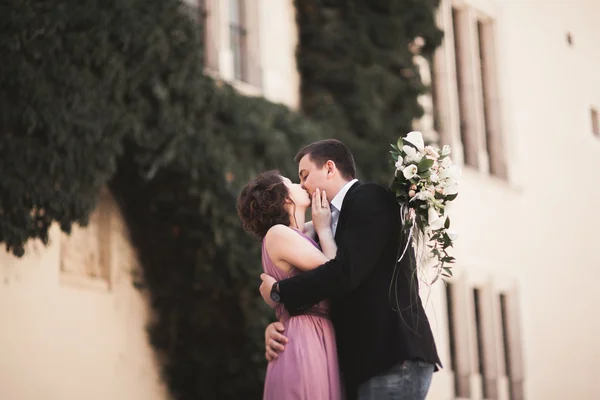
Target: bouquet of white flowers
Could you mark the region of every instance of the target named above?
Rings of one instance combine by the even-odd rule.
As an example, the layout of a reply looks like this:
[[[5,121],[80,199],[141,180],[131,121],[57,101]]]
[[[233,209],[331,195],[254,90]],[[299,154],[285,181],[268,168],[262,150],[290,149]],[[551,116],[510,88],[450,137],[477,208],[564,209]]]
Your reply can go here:
[[[452,246],[457,237],[457,233],[450,229],[450,220],[446,214],[447,203],[453,201],[457,196],[458,179],[462,176],[460,168],[453,164],[449,156],[451,152],[450,146],[445,145],[441,150],[431,146],[425,146],[421,132],[413,131],[398,140],[397,144],[393,144],[391,153],[395,167],[394,179],[391,185],[391,189],[396,195],[397,200],[402,207],[402,217],[405,227],[410,233],[409,238],[417,238],[412,230],[417,229],[423,234],[429,250],[429,256],[437,260],[438,271],[444,276],[452,276],[451,268],[445,264],[452,264],[456,260],[447,253],[447,249]],[[401,258],[405,255],[403,251]]]

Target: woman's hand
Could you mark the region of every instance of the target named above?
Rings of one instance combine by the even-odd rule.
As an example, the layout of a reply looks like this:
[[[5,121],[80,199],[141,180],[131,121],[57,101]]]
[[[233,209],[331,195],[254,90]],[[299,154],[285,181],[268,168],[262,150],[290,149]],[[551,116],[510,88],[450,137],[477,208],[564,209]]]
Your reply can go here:
[[[312,219],[315,230],[319,235],[327,231],[331,231],[331,220],[332,220],[330,207],[325,190],[321,191],[317,188],[313,193],[312,198],[311,210],[312,214]]]

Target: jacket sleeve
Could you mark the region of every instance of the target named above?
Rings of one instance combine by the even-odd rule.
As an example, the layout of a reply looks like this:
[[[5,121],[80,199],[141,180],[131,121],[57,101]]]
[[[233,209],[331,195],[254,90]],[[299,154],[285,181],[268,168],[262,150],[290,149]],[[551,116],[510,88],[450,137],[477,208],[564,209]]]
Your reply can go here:
[[[381,186],[372,184],[364,184],[357,189],[344,205],[347,211],[345,230],[338,243],[338,250],[335,258],[315,269],[279,282],[279,288],[281,300],[289,311],[297,311],[311,306],[327,298],[333,297],[355,289],[366,278],[377,262],[393,231],[395,225],[399,223],[398,207],[393,195]]]

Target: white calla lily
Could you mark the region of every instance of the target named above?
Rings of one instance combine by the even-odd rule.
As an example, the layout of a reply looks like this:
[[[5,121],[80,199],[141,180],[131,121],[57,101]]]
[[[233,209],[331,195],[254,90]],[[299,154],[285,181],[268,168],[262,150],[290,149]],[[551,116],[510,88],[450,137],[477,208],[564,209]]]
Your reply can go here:
[[[407,134],[407,135],[405,139],[407,141],[414,145],[420,152],[424,152],[425,146],[423,138],[422,133],[418,131],[412,131]]]
[[[403,169],[403,176],[407,179],[411,179],[417,174],[418,170],[417,166],[413,164],[411,164]]]

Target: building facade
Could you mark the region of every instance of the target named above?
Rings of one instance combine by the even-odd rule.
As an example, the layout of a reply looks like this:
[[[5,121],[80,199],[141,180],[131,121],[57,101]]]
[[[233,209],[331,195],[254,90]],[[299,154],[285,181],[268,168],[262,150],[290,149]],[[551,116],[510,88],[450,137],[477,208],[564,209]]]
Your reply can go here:
[[[600,235],[600,191],[598,175],[600,168],[600,51],[596,50],[600,41],[600,2],[577,0],[442,0],[437,19],[446,35],[431,64],[423,65],[423,76],[431,79],[432,93],[422,99],[429,113],[419,124],[442,143],[453,145],[454,160],[462,166],[463,178],[459,196],[451,211],[454,228],[461,234],[452,253],[457,259],[454,278],[421,289],[445,369],[435,374],[429,398],[433,400],[464,399],[594,400],[600,398],[600,381],[594,378],[600,367],[600,319],[594,317],[600,301],[595,290],[600,278],[600,253],[595,249]],[[49,248],[33,242],[22,260],[0,252],[0,314],[4,320],[0,335],[0,399],[163,399],[167,397],[145,330],[149,315],[143,291],[135,289],[137,263],[112,198],[105,194],[90,226],[67,237],[54,226]],[[206,72],[233,85],[241,92],[298,108],[300,79],[296,67],[297,28],[292,0],[186,0],[199,18],[206,18]]]

